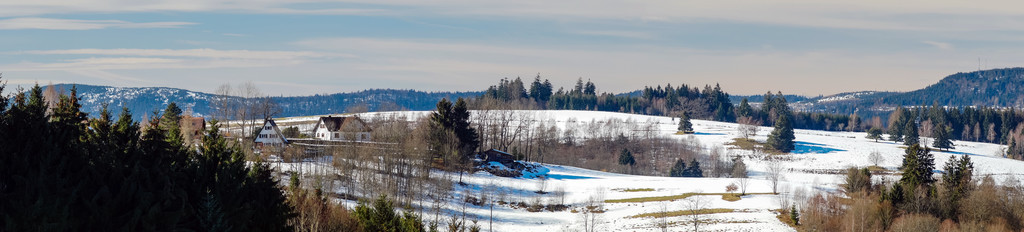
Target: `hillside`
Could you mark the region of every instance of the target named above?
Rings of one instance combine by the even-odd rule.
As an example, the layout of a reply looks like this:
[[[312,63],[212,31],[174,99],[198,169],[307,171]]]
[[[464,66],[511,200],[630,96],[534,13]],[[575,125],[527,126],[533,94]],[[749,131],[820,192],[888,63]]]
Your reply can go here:
[[[587,223],[583,214],[572,210],[532,212],[513,203],[498,203],[492,208],[463,203],[466,196],[491,196],[502,202],[564,202],[576,210],[597,200],[605,211],[597,216],[596,231],[661,231],[657,224],[667,222],[671,225],[668,231],[690,231],[691,217],[677,215],[666,216],[665,220],[646,215],[659,215],[665,211],[687,210],[691,197],[703,200],[703,208],[721,210],[699,217],[705,224],[701,231],[796,231],[777,219],[774,210],[789,202],[808,202],[816,193],[841,193],[845,168],[873,166],[869,153],[878,151],[882,157],[878,165],[882,171],[875,176],[876,180],[893,182],[900,178],[898,171],[904,151],[901,144],[886,141],[878,142],[864,138],[866,133],[796,130],[796,150],[783,156],[785,161],[781,163],[784,177],[779,187],[781,194],[773,195],[768,173],[774,159],[728,144],[738,137],[737,124],[693,119],[695,134],[677,135],[673,118],[609,112],[556,110],[552,111],[519,111],[538,121],[551,121],[559,133],[569,128],[582,127],[587,122],[614,120],[630,121],[644,124],[653,123],[656,136],[691,142],[707,148],[721,149],[730,156],[742,157],[749,169],[749,194],[736,201],[724,200],[719,194],[725,192],[725,186],[741,180],[737,178],[696,178],[628,175],[547,163],[534,163],[544,167],[533,176],[516,178],[499,177],[483,171],[473,172],[464,177],[465,185],[455,185],[454,193],[460,194],[441,204],[449,216],[463,211],[486,228],[492,225],[495,231],[577,231]],[[950,151],[934,151],[935,172],[941,171],[944,163],[952,157],[971,156],[977,171],[975,176],[992,176],[998,182],[1024,177],[1024,162],[1000,157],[998,152],[1003,146],[996,144],[956,141],[957,149]],[[273,168],[286,171],[334,169],[329,161],[308,161],[299,163],[274,163]],[[360,114],[367,119],[406,117],[411,121],[430,113],[422,112],[385,112]],[[315,117],[282,118],[282,122],[302,122],[311,127]],[[753,139],[764,142],[772,128],[761,126]],[[338,184],[330,190],[338,194],[356,191]],[[539,187],[555,191],[564,190],[565,195],[536,193]],[[689,193],[705,193],[674,200],[658,199],[684,196]],[[351,200],[339,200],[350,207],[357,203]],[[418,206],[431,207],[430,202],[417,202]],[[448,221],[443,212],[441,221]],[[543,180],[535,176],[547,176]],[[426,219],[433,220],[433,214]]]
[[[1005,68],[952,74],[933,84],[921,89],[907,92],[889,92],[867,91],[842,93],[833,95],[817,97],[795,102],[794,108],[802,111],[847,114],[857,112],[861,117],[879,115],[885,115],[897,106],[910,106],[931,105],[936,102],[940,105],[957,107],[962,106],[1013,107],[1024,107],[1024,68]]]
[[[473,97],[479,96],[481,92],[427,92],[411,90],[375,89],[354,92],[307,96],[271,97],[278,105],[282,111],[276,116],[287,117],[291,116],[342,113],[351,106],[364,103],[369,111],[375,111],[379,109],[396,110],[400,109],[417,110],[428,110],[434,108],[437,101],[442,98]],[[93,115],[98,114],[102,107],[102,103],[107,103],[115,113],[122,107],[128,107],[133,113],[136,119],[141,119],[144,113],[149,113],[157,109],[164,109],[169,102],[174,102],[184,110],[191,109],[194,115],[209,116],[214,109],[214,102],[222,97],[218,95],[175,88],[159,87],[122,87],[100,86],[76,84],[79,95],[82,99],[83,111]],[[58,84],[54,86],[57,90],[67,90],[71,89],[71,84]]]

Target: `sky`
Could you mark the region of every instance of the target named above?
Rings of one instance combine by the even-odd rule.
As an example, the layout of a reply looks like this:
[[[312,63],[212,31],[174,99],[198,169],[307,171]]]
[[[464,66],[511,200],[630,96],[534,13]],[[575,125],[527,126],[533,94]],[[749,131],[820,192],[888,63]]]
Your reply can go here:
[[[569,87],[579,78],[593,81],[601,92],[619,93],[667,83],[700,86],[718,83],[731,94],[760,94],[768,91],[813,96],[865,90],[904,91],[922,88],[952,73],[1024,65],[1024,1],[946,0],[871,0],[841,1],[803,0],[674,0],[670,1],[544,0],[488,1],[472,0],[379,0],[367,1],[275,0],[74,0],[0,0],[0,72],[9,86],[55,83],[72,83],[119,86],[158,86],[212,92],[220,85],[251,82],[268,95],[292,96],[356,91],[373,88],[414,89],[428,91],[480,91],[504,78],[549,79],[557,86]]]

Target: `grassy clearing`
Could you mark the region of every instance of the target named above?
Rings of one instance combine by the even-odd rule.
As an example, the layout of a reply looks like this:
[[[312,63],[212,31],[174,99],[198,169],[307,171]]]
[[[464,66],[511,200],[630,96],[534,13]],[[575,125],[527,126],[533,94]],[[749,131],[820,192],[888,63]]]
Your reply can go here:
[[[691,196],[700,195],[708,196],[712,195],[716,195],[723,196],[723,199],[726,199],[725,195],[732,195],[736,197],[734,198],[739,198],[739,196],[733,193],[683,193],[685,194],[678,195],[664,196],[646,197],[619,199],[606,200],[605,203],[638,203],[649,202],[668,201],[672,201],[679,200],[687,198]],[[746,195],[774,195],[771,193],[749,193]]]
[[[786,153],[777,151],[773,149],[768,148],[767,143],[757,141],[752,139],[734,138],[732,142],[725,144],[734,146],[739,149],[746,150],[754,151],[755,150],[765,152],[774,155],[788,154]]]
[[[656,190],[652,188],[627,188],[625,189],[614,189],[615,191],[626,192],[652,192]]]
[[[722,197],[723,200],[733,202],[738,201],[742,199],[740,195],[738,194],[723,194]]]
[[[736,211],[733,209],[724,209],[718,208],[716,209],[702,209],[695,211],[686,210],[663,212],[647,213],[626,217],[629,218],[655,218],[672,217],[692,215],[714,214],[723,213],[730,213]]]

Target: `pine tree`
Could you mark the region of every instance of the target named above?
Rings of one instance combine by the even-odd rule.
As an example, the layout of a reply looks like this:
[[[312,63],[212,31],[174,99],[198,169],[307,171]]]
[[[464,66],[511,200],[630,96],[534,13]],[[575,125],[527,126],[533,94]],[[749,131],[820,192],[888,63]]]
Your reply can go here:
[[[631,152],[627,149],[622,149],[620,153],[619,159],[618,162],[620,165],[629,166],[630,168],[630,172],[632,172],[632,169],[635,164],[635,159]]]
[[[693,131],[692,124],[687,114],[686,115],[685,113],[681,115],[678,128],[678,131],[685,133],[692,133]]]
[[[745,96],[739,105],[736,109],[736,113],[737,117],[749,117],[753,116],[753,108],[749,105],[748,100]]]
[[[677,160],[673,166],[670,171],[670,176],[673,177],[683,177],[685,171],[687,167],[685,162],[681,159],[677,159]]]
[[[880,128],[876,127],[872,127],[872,128],[868,130],[866,138],[875,140],[875,142],[878,142],[879,139],[881,139],[882,130]]]
[[[704,177],[702,169],[699,162],[695,159],[693,159],[690,163],[688,167],[684,170],[683,176],[686,177]]]
[[[948,125],[941,124],[934,126],[932,131],[932,135],[934,139],[932,146],[936,148],[948,150],[954,148],[954,144],[952,143],[951,138],[952,129]]]
[[[909,146],[916,145],[914,144],[919,144],[920,139],[919,141],[918,127],[916,123],[912,121],[905,123],[904,132],[905,136],[904,141],[904,145]]]
[[[945,218],[956,218],[960,215],[958,207],[961,200],[972,190],[973,184],[972,180],[973,170],[973,164],[969,156],[964,155],[962,159],[958,159],[956,155],[950,158],[945,165],[944,169],[945,171],[942,176],[942,185],[945,189],[945,200],[949,206],[944,209]]]
[[[930,186],[935,181],[932,175],[934,168],[934,158],[928,149],[924,148],[917,144],[915,144],[906,148],[902,166],[901,169],[903,172],[900,182],[908,187],[925,186]]]
[[[774,130],[769,134],[767,142],[768,146],[773,149],[782,152],[789,152],[795,149],[794,140],[795,138],[793,129],[788,115],[784,114],[777,118],[775,123]]]

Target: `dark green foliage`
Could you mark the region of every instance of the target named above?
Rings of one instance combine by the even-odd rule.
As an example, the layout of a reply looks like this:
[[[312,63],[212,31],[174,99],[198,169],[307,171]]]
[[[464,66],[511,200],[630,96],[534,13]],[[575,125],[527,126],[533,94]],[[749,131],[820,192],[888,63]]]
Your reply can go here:
[[[935,181],[932,176],[934,168],[934,158],[928,149],[924,148],[917,144],[913,144],[905,149],[905,153],[901,169],[903,172],[902,177],[899,182],[909,188],[920,186],[931,186]]]
[[[704,177],[702,169],[699,162],[695,159],[693,159],[687,167],[683,171],[682,176],[685,177]]]
[[[741,101],[739,105],[736,109],[736,116],[739,117],[749,117],[754,116],[754,109],[749,105],[748,100],[745,96]]]
[[[684,173],[687,168],[685,161],[681,160],[682,159],[677,159],[677,160],[672,167],[670,171],[670,177],[684,177]]]
[[[919,129],[916,122],[908,122],[905,126],[904,132],[905,136],[904,141],[904,145],[909,146],[915,145],[919,144],[920,140],[918,131]]]
[[[789,214],[790,215],[790,219],[793,223],[795,225],[800,225],[799,220],[800,222],[800,215],[798,210],[797,210],[795,205],[792,205]]]
[[[969,156],[965,155],[960,158],[954,156],[949,159],[945,165],[942,177],[942,184],[944,192],[946,206],[943,211],[945,218],[950,218],[954,219],[958,218],[960,212],[959,207],[960,202],[972,191],[974,186],[973,178],[973,163]]]
[[[881,139],[882,131],[882,129],[877,127],[872,127],[872,128],[868,130],[866,138],[875,140],[875,142],[878,142],[879,139]]]
[[[475,128],[471,127],[469,120],[470,114],[467,108],[466,103],[462,98],[458,98],[454,105],[446,99],[443,99],[437,103],[437,110],[430,115],[430,145],[431,149],[437,155],[444,159],[446,165],[460,163],[458,164],[466,163],[473,154],[479,145],[478,135]]]
[[[689,117],[685,113],[681,115],[679,125],[678,127],[678,131],[685,132],[693,132],[692,124],[690,121]]]
[[[948,125],[940,124],[933,127],[932,136],[934,140],[932,144],[933,147],[946,150],[953,149],[954,146],[951,140],[951,135],[952,129]]]
[[[795,149],[794,141],[795,137],[793,129],[790,123],[788,116],[782,115],[776,120],[774,128],[772,132],[768,135],[767,145],[772,149],[782,152],[789,152]]]
[[[69,95],[62,95],[51,114],[47,115],[40,88],[36,86],[30,91],[17,94],[10,109],[0,108],[0,165],[0,202],[2,231],[133,231],[174,230],[197,231],[225,230],[246,231],[286,231],[290,211],[265,165],[257,163],[251,169],[242,161],[234,162],[221,160],[215,165],[204,164],[201,157],[218,156],[236,152],[228,149],[204,149],[202,156],[180,148],[181,144],[169,143],[159,120],[154,120],[143,134],[127,109],[122,110],[115,122],[106,106],[91,120],[82,112],[76,88],[72,88]],[[6,98],[0,96],[0,102],[7,102]]]
[[[371,206],[364,202],[362,202],[355,208],[354,215],[359,221],[365,231],[390,232],[414,232],[425,231],[424,225],[419,216],[411,212],[405,212],[401,215],[396,213],[392,202],[387,197],[382,195],[373,202]]]
[[[529,93],[529,97],[535,100],[543,106],[550,99],[553,92],[553,87],[549,80],[546,79],[542,82],[541,82],[539,73],[535,79],[532,83],[530,87]]]
[[[627,149],[623,149],[620,153],[619,160],[619,164],[622,165],[634,166],[635,164],[635,159],[631,152]]]
[[[906,124],[911,121],[909,112],[902,107],[898,107],[892,114],[893,119],[894,118],[888,128],[889,140],[896,142],[902,142],[904,139]]]

